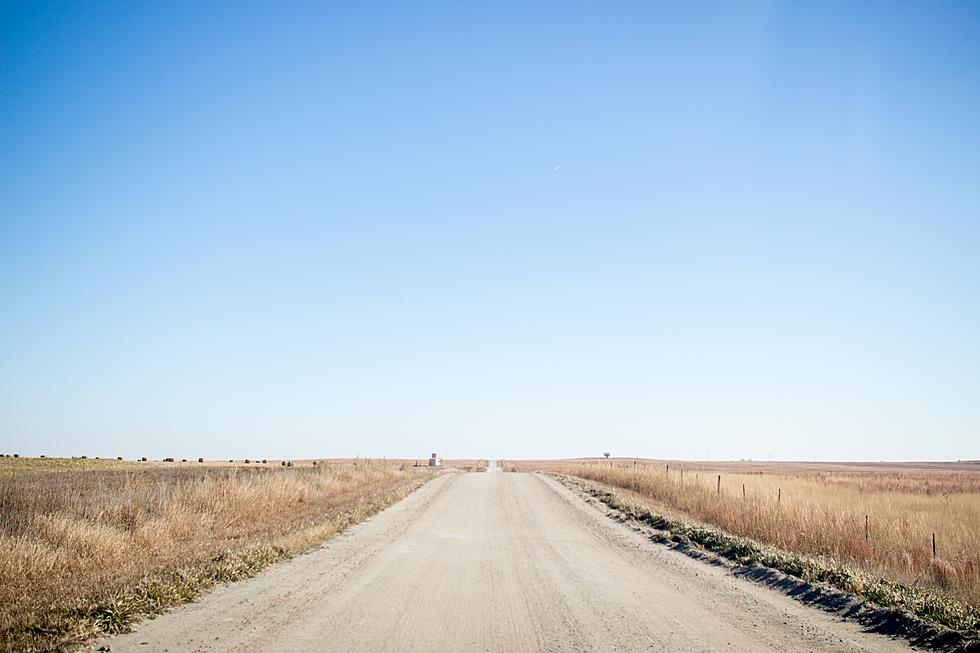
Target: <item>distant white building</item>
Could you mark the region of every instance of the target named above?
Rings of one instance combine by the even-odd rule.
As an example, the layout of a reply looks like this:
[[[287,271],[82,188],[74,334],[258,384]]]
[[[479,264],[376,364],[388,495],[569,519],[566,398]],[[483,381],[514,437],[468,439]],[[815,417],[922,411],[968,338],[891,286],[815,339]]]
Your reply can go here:
[[[436,453],[432,453],[428,463],[429,467],[436,467],[441,465],[441,461]]]

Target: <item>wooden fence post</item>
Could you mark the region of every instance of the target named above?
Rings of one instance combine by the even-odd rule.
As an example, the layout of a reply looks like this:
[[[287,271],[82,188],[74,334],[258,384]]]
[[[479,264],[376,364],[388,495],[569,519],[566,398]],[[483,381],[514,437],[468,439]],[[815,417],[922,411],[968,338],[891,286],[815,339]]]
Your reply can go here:
[[[869,540],[869,517],[866,513],[865,533],[865,537],[867,543]]]
[[[717,494],[720,495],[720,489],[721,475],[719,474],[717,478]]]
[[[936,558],[936,538],[935,533],[932,533],[932,557],[934,561]]]
[[[743,501],[746,497],[746,490],[744,482],[742,485]]]
[[[777,504],[781,503],[781,488],[778,489],[777,500]]]

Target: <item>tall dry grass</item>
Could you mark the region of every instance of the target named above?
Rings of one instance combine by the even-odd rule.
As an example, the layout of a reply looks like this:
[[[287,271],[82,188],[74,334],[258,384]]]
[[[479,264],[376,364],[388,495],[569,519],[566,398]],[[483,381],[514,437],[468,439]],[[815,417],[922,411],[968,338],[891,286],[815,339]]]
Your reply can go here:
[[[161,607],[186,600],[213,580],[246,576],[273,560],[302,549],[388,505],[430,478],[433,472],[404,465],[369,461],[304,467],[142,467],[138,464],[95,468],[90,470],[47,472],[35,462],[0,477],[0,645],[8,650],[47,650],[73,645],[101,630],[124,629],[144,606]]]
[[[980,472],[955,470],[952,466],[936,469],[826,467],[802,465],[756,467],[734,464],[716,466],[679,463],[658,463],[623,461],[597,461],[536,463],[530,461],[509,464],[523,470],[537,469],[576,476],[631,491],[675,519],[689,518],[789,551],[853,565],[892,580],[933,590],[975,606],[980,604]],[[936,535],[937,555],[933,558],[932,535]]]

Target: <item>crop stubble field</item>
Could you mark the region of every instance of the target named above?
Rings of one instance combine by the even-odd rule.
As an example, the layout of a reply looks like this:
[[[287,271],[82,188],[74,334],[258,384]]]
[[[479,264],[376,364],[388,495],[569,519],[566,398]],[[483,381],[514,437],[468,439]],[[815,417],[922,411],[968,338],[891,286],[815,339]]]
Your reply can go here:
[[[506,469],[571,475],[625,491],[663,513],[678,519],[690,519],[788,551],[822,558],[834,564],[845,563],[898,582],[925,588],[976,607],[980,605],[980,463],[765,463],[753,462],[701,463],[623,459],[572,459],[552,461],[508,461]],[[936,539],[936,558],[932,550],[933,533]]]
[[[147,463],[86,459],[16,459],[0,458],[0,649],[14,651],[68,649],[99,633],[125,630],[135,619],[192,599],[213,583],[248,577],[272,562],[301,551],[400,499],[439,472],[407,461],[305,461],[286,467],[274,460],[266,464],[220,463]]]

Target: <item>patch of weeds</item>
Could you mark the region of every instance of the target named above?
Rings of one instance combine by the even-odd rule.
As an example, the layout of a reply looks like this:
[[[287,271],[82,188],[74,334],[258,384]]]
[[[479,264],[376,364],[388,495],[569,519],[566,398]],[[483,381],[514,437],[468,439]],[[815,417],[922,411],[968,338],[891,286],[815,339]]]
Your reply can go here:
[[[237,550],[229,549],[206,558],[186,561],[181,567],[156,569],[116,590],[93,586],[91,590],[16,619],[11,619],[0,610],[0,652],[71,651],[99,636],[127,632],[144,617],[161,614],[171,608],[194,600],[207,590],[219,584],[239,581],[252,577],[274,563],[302,552],[397,501],[435,476],[428,475],[415,478],[374,495],[363,489],[350,497],[345,508],[326,518],[301,525],[274,537],[271,542]]]
[[[881,578],[836,563],[791,553],[741,537],[734,536],[718,530],[677,520],[641,507],[606,490],[587,484],[582,488],[598,500],[656,529],[683,536],[703,549],[744,565],[757,564],[773,569],[807,582],[818,582],[853,594],[869,602],[885,608],[895,607],[907,610],[918,617],[960,631],[974,631],[980,629],[980,608],[938,595],[930,591]],[[572,480],[564,476],[563,481],[578,484],[582,479]]]

